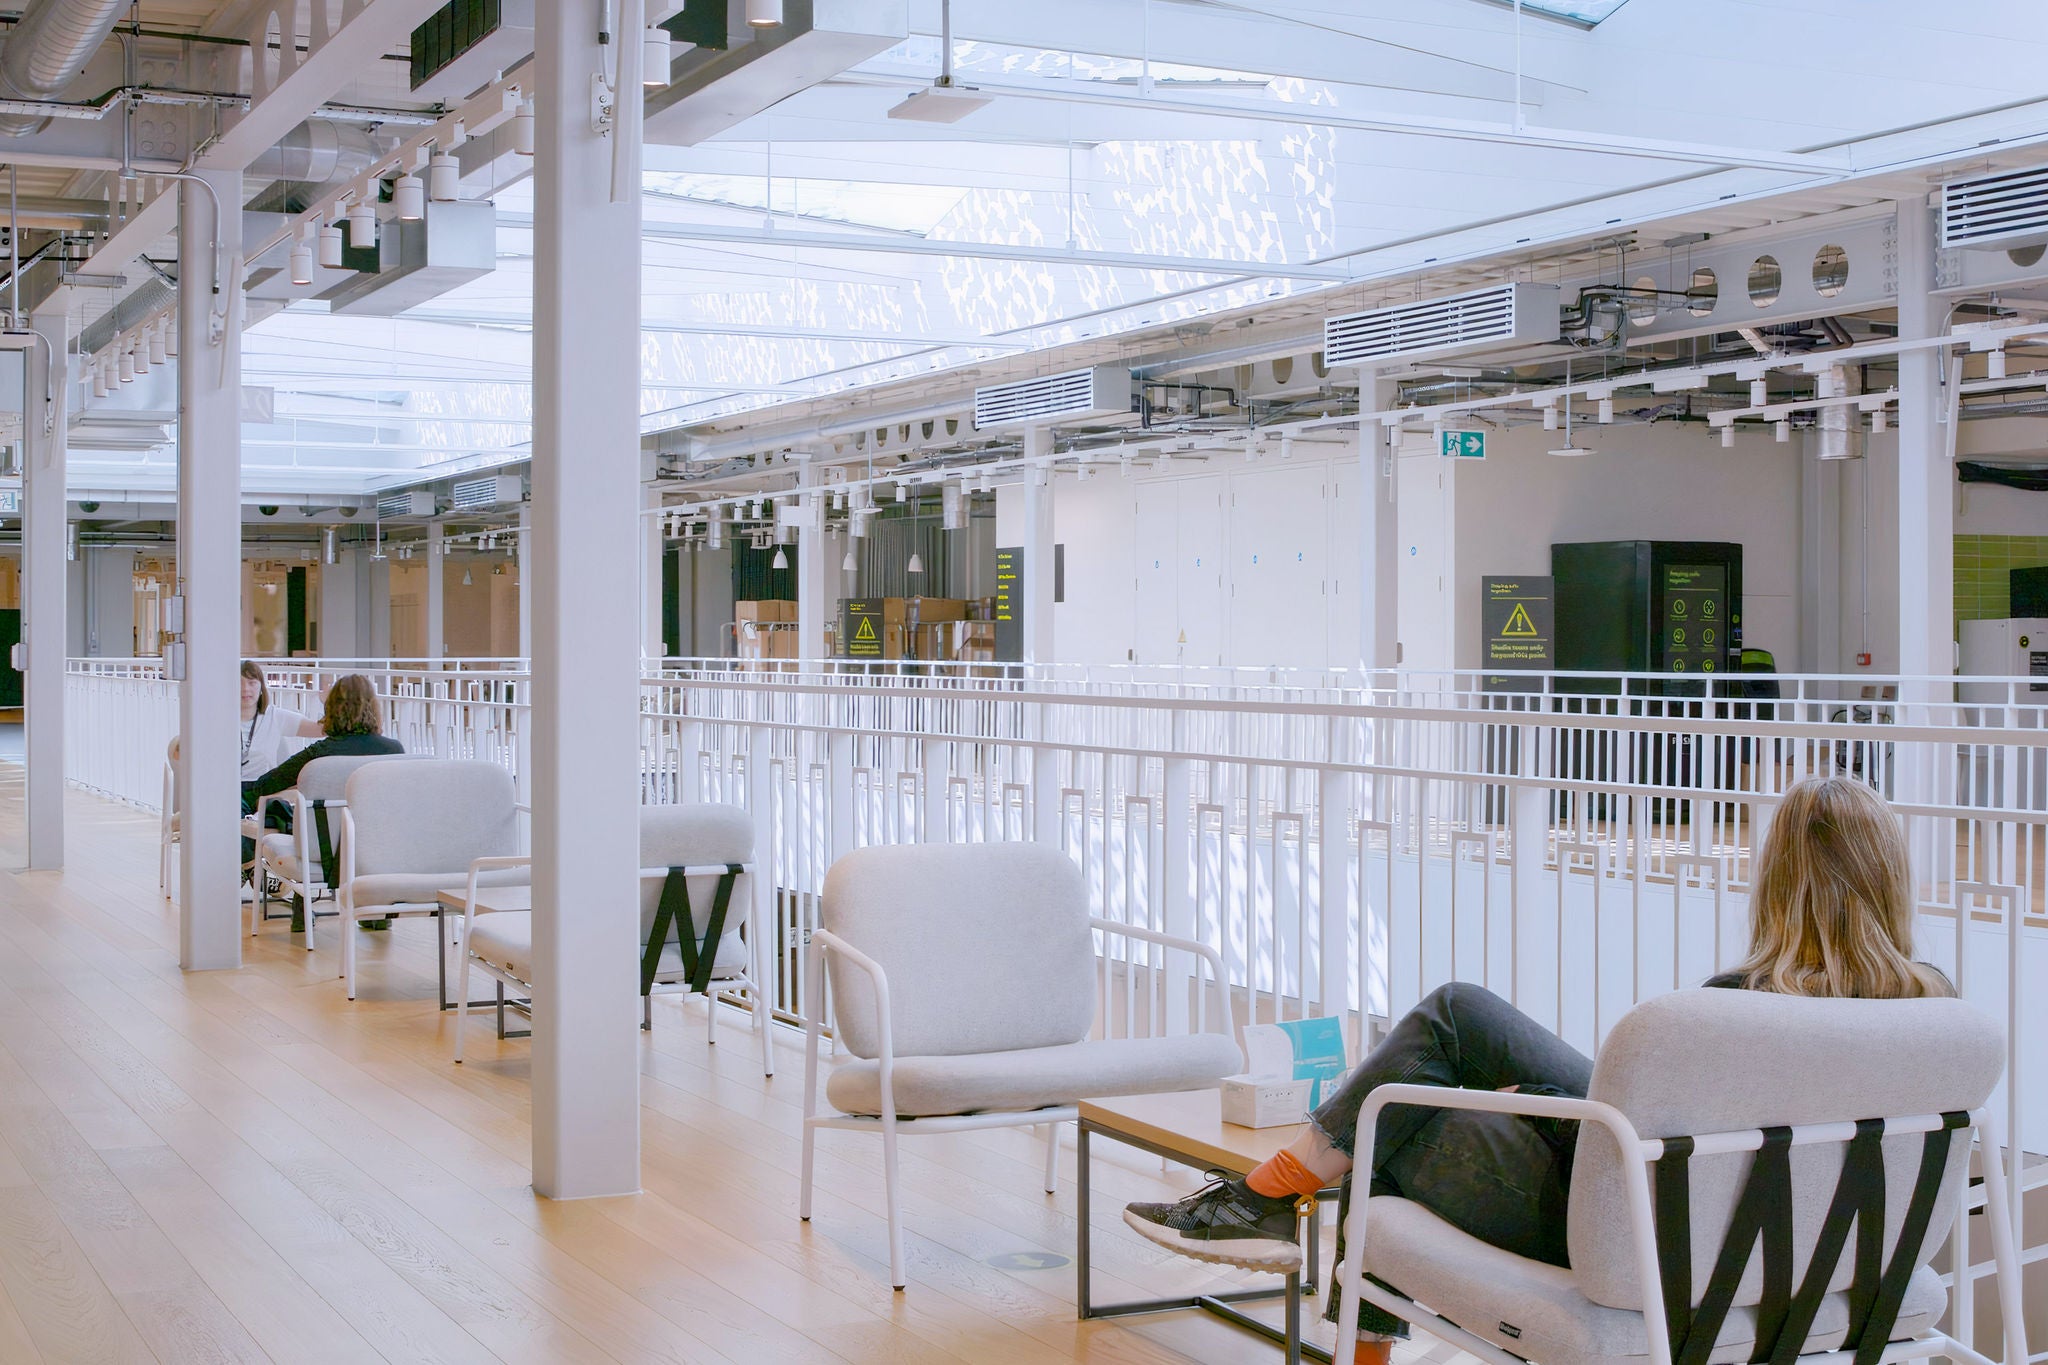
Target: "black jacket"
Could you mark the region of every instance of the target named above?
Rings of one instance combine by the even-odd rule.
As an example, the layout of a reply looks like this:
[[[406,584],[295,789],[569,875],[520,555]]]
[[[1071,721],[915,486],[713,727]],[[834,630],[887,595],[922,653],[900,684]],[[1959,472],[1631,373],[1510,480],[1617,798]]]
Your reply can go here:
[[[245,812],[253,812],[265,796],[287,790],[296,785],[300,773],[306,764],[318,758],[332,756],[359,756],[404,753],[403,746],[397,741],[379,734],[353,734],[321,739],[301,750],[253,781],[243,784]]]

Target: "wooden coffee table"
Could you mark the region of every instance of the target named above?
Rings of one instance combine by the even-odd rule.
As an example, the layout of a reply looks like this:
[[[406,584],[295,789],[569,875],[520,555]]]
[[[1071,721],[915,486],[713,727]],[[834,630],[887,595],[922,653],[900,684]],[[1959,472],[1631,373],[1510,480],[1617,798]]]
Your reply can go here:
[[[1077,1162],[1078,1166],[1077,1307],[1081,1319],[1127,1316],[1198,1307],[1284,1346],[1287,1365],[1298,1365],[1304,1357],[1328,1363],[1331,1352],[1301,1340],[1300,1307],[1304,1284],[1312,1294],[1318,1271],[1321,1198],[1335,1195],[1335,1188],[1324,1192],[1309,1216],[1306,1280],[1300,1272],[1286,1276],[1284,1287],[1103,1304],[1091,1300],[1090,1137],[1099,1135],[1182,1164],[1242,1176],[1289,1145],[1307,1124],[1252,1129],[1222,1122],[1219,1089],[1205,1090],[1085,1100],[1078,1105]],[[1234,1305],[1285,1296],[1285,1327],[1282,1331],[1241,1311]]]

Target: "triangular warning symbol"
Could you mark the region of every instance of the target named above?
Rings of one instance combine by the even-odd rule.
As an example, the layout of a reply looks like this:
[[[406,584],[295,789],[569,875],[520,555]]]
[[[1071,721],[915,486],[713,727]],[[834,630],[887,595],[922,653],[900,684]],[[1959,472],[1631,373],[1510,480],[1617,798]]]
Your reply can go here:
[[[1517,603],[1508,621],[1500,633],[1502,637],[1536,637],[1538,632],[1522,604]]]
[[[863,617],[854,637],[858,641],[873,641],[877,638],[873,625],[873,617]]]

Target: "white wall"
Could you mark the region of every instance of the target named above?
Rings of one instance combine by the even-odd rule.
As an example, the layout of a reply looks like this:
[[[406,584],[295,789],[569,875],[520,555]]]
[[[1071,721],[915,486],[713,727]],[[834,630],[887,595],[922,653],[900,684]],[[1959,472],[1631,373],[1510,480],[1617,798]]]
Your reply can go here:
[[[1457,667],[1472,669],[1483,663],[1477,621],[1480,580],[1486,576],[1548,574],[1552,543],[1645,539],[1727,541],[1743,544],[1744,645],[1773,651],[1784,671],[1795,667],[1799,641],[1800,443],[1778,444],[1767,436],[1743,434],[1726,450],[1701,427],[1626,425],[1575,429],[1575,442],[1597,453],[1564,459],[1545,453],[1561,443],[1559,435],[1530,425],[1507,434],[1489,433],[1487,460],[1460,462],[1456,474],[1455,576],[1452,609]]]

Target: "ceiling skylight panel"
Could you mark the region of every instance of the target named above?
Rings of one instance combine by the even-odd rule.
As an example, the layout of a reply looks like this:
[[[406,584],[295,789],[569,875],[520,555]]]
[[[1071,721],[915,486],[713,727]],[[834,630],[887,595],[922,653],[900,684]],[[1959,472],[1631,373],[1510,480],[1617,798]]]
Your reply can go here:
[[[1522,0],[1521,8],[1526,13],[1562,21],[1590,29],[1612,16],[1628,0]],[[1512,9],[1516,0],[1488,0],[1486,2]]]

